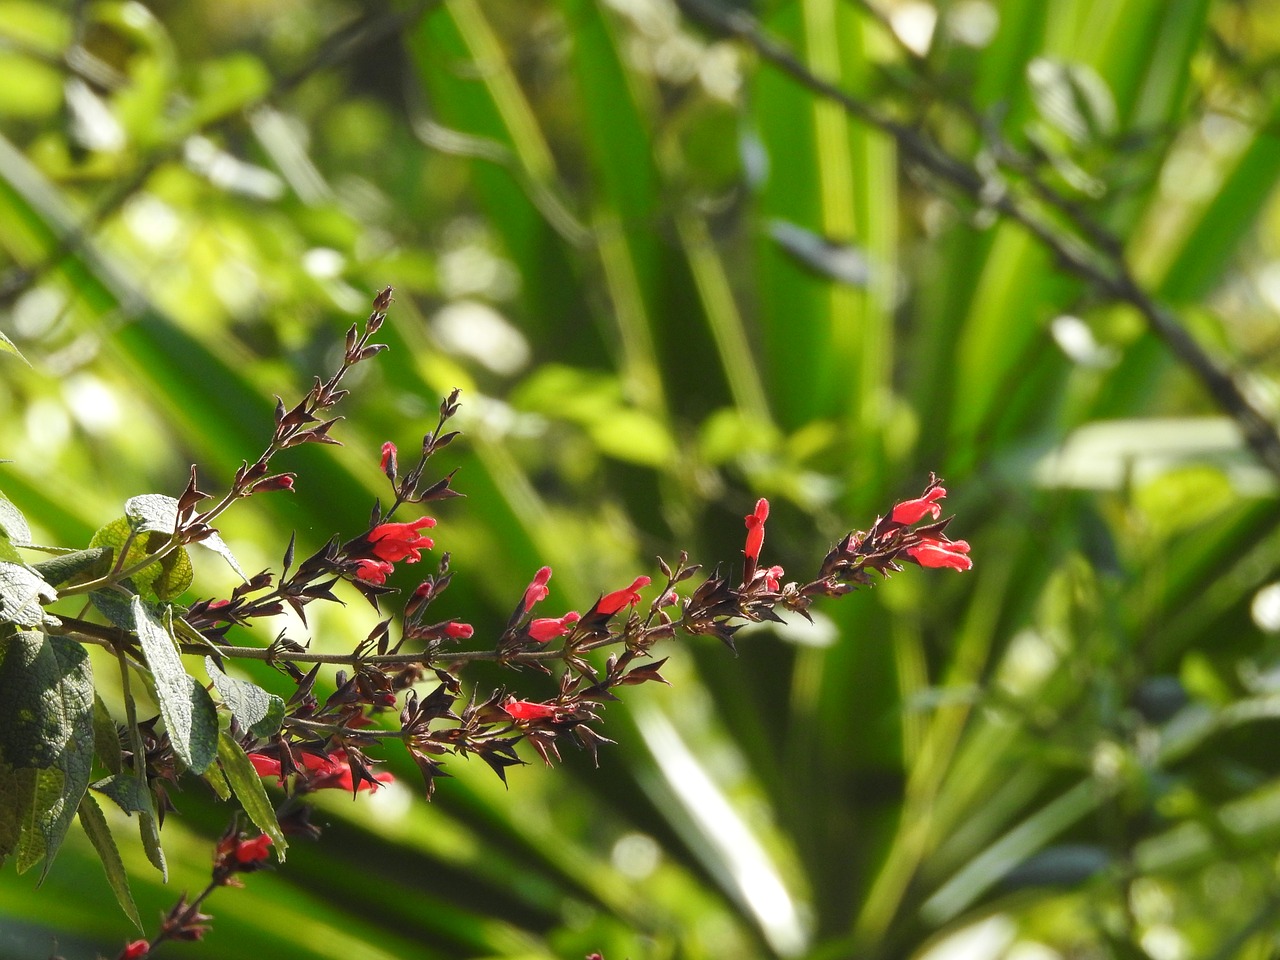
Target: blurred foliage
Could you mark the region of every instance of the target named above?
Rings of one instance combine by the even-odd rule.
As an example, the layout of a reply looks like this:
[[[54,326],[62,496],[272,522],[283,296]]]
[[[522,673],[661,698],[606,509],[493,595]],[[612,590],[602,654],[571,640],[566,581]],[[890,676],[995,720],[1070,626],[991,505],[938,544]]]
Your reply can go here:
[[[445,390],[462,386],[468,443],[450,449],[466,499],[440,509],[440,540],[454,556],[453,617],[497,630],[534,569],[552,563],[557,600],[578,608],[680,549],[712,562],[740,551],[741,518],[761,494],[774,500],[767,558],[801,574],[843,529],[918,491],[931,468],[944,477],[978,567],[965,577],[921,571],[823,608],[817,629],[757,630],[733,658],[715,641],[672,644],[671,689],[645,690],[609,710],[612,746],[594,771],[583,758],[511,772],[511,789],[456,761],[431,806],[414,797],[410,763],[390,757],[404,787],[323,806],[326,837],[209,904],[218,921],[207,942],[171,949],[195,957],[731,957],[1273,957],[1280,948],[1280,759],[1280,516],[1275,477],[1255,463],[1229,419],[1135,312],[1081,281],[985,198],[951,191],[901,158],[894,141],[731,42],[693,28],[668,0],[34,2],[0,0],[0,328],[31,364],[0,355],[0,485],[47,541],[81,545],[135,493],[181,491],[192,461],[210,489],[264,445],[276,394],[295,399],[339,355],[342,331],[385,283],[398,289],[384,354],[345,405],[344,447],[293,451],[299,492],[247,501],[221,528],[248,571],[276,565],[291,530],[304,550],[364,528],[384,439],[413,447]],[[1023,194],[1047,185],[1114,242],[1114,252],[1265,410],[1280,402],[1280,2],[1255,0],[764,0],[744,5],[809,67]],[[74,837],[43,884],[0,873],[0,957],[112,955],[131,934],[86,840]],[[163,888],[139,847],[122,849],[144,923],[203,880],[227,811],[190,790],[164,826],[173,880]],[[356,603],[309,624],[317,649],[342,649],[368,631],[370,612]],[[225,571],[199,566],[192,596],[226,591]]]

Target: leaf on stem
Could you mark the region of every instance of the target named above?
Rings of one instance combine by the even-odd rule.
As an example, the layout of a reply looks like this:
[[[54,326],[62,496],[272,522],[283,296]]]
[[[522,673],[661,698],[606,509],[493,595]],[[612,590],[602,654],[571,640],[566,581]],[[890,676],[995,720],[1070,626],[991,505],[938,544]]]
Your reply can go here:
[[[168,535],[173,533],[177,524],[179,501],[169,496],[157,494],[148,494],[130,498],[125,505],[126,516],[137,523],[136,529],[140,532],[154,532]],[[242,580],[248,580],[230,549],[217,532],[196,542],[201,546],[211,550],[221,556]]]
[[[284,699],[267,692],[253,683],[232,678],[219,669],[211,657],[206,656],[204,662],[208,674],[220,696],[242,728],[257,737],[264,738],[272,736],[280,729],[285,710]]]
[[[16,848],[18,871],[22,872],[44,859],[43,881],[88,785],[93,755],[93,681],[87,652],[76,642],[32,632],[13,634],[0,649],[0,772],[0,855],[1,859]]]
[[[101,576],[107,573],[113,550],[107,546],[75,551],[32,564],[31,568],[37,572],[47,583],[55,587],[60,585],[82,573],[87,573],[92,576]]]
[[[146,561],[148,556],[161,548],[167,541],[167,536],[157,533],[137,530],[130,517],[121,517],[101,527],[90,540],[90,548],[110,548],[115,556],[124,549],[124,559],[115,563],[116,569],[124,571]],[[130,575],[128,579],[141,592],[152,592],[161,600],[170,599],[185,591],[192,581],[193,571],[185,549],[179,548]]]
[[[113,775],[121,773],[123,768],[119,734],[115,723],[102,699],[95,692],[93,710],[93,729],[95,757]]]
[[[22,546],[31,544],[31,532],[23,514],[12,502],[0,494],[0,539],[8,539],[14,545]]]
[[[277,820],[274,808],[267,795],[261,779],[242,748],[227,732],[221,732],[218,737],[217,748],[218,762],[246,813],[257,827],[271,838],[280,862],[284,861],[287,842]]]
[[[131,817],[134,813],[150,814],[154,812],[149,788],[144,780],[139,779],[133,772],[121,772],[90,784],[91,789],[100,793],[112,800],[125,813]]]
[[[29,816],[34,795],[37,770],[30,768],[15,769],[7,763],[0,762],[0,866],[17,847],[21,834],[22,826]]]
[[[171,610],[166,610],[164,623],[136,595],[132,601],[134,628],[155,681],[156,691],[162,714],[176,755],[196,774],[206,769],[216,753],[217,718],[214,705],[206,690],[185,671],[170,622]]]
[[[46,615],[43,606],[57,599],[57,592],[36,573],[22,564],[0,561],[0,622],[8,622],[23,627],[38,627],[45,621]]]
[[[139,931],[143,929],[137,909],[131,894],[127,875],[116,844],[101,809],[90,793],[86,793],[81,799],[78,809],[78,814],[81,825],[102,862],[109,884],[122,910]]]
[[[0,332],[0,353],[12,355],[30,367],[30,363],[11,340],[4,334]]]

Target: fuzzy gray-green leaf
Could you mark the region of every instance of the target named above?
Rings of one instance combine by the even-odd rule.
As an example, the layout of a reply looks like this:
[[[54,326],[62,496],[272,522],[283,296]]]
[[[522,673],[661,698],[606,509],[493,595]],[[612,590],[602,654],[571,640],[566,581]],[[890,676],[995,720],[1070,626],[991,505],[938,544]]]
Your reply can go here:
[[[136,595],[132,601],[132,611],[137,635],[148,665],[151,669],[162,714],[176,754],[195,773],[203,772],[215,756],[217,727],[216,710],[208,694],[201,685],[187,674],[170,627],[160,621]]]
[[[32,792],[29,808],[21,818],[21,835],[17,841],[18,867],[20,873],[44,859],[46,874],[88,785],[93,755],[93,680],[87,653],[80,644],[61,638],[28,632],[14,634],[0,650],[0,763],[25,790],[29,779]],[[10,829],[0,830],[8,837]]]
[[[128,877],[115,842],[101,809],[90,793],[86,793],[81,799],[78,810],[79,820],[101,861],[109,883],[120,907],[139,930],[143,930],[141,921],[129,887]]]
[[[205,667],[215,688],[242,728],[258,737],[269,737],[279,730],[285,710],[284,701],[279,697],[269,693],[253,683],[232,678],[219,669],[211,657],[205,656]]]

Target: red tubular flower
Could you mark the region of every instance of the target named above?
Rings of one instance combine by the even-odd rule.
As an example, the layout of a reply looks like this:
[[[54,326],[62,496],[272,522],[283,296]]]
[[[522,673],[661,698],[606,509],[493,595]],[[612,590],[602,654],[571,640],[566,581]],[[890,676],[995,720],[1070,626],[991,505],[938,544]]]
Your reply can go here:
[[[386,441],[381,448],[380,468],[387,476],[394,476],[397,470],[397,449],[395,444],[390,441]]]
[[[950,541],[934,539],[923,539],[916,546],[907,547],[905,553],[923,567],[939,568],[947,567],[966,572],[973,567],[972,561],[967,555],[971,546],[965,541]]]
[[[926,492],[922,497],[900,503],[894,507],[890,518],[895,522],[905,525],[913,524],[928,514],[934,521],[940,517],[941,507],[935,502],[946,497],[946,489],[939,486]]]
[[[353,790],[354,781],[345,751],[338,750],[325,757],[320,757],[313,754],[302,754],[302,766],[313,773],[310,783],[311,789],[341,789],[348,792]],[[395,778],[390,772],[378,771],[373,774],[375,782],[361,781],[358,791],[377,790],[380,784],[393,782]]]
[[[429,517],[424,517],[407,523],[384,523],[374,527],[366,537],[372,545],[372,553],[382,560],[394,563],[402,560],[411,563],[421,560],[420,551],[434,547],[434,542],[431,538],[417,535],[420,529],[435,527],[436,519]]]
[[[575,622],[581,619],[580,614],[572,611],[559,618],[541,618],[532,620],[527,628],[532,639],[542,643],[546,643],[567,633]]]
[[[554,717],[558,709],[552,705],[509,698],[507,702],[503,704],[503,708],[515,721],[524,721]]]
[[[353,777],[344,751],[338,750],[325,757],[303,752],[299,757],[301,768],[311,774],[309,786],[313,789],[341,788],[350,792],[353,787]],[[281,765],[278,759],[256,753],[251,753],[247,756],[260,777],[281,777]],[[378,785],[393,782],[395,778],[390,772],[378,771],[373,774],[376,783],[372,784],[363,780],[358,788],[362,791],[376,789]]]
[[[548,566],[544,566],[538,570],[533,579],[526,589],[523,600],[524,612],[529,612],[535,604],[546,597],[549,592],[546,585],[552,575],[552,569]]]
[[[383,584],[389,574],[393,572],[394,568],[392,563],[378,560],[361,559],[357,561],[356,578],[375,584]]]
[[[639,590],[651,582],[651,578],[644,576],[638,576],[629,587],[618,590],[605,595],[596,603],[596,611],[601,614],[612,615],[626,606],[635,605],[640,601]]]
[[[744,553],[749,561],[754,562],[758,561],[764,540],[764,524],[769,512],[769,504],[766,498],[760,498],[757,503],[754,512],[744,518],[747,531]]]
[[[149,940],[140,939],[129,943],[120,954],[120,960],[140,960],[148,955],[150,948]]]
[[[472,626],[466,623],[451,621],[446,625],[444,630],[445,636],[455,639],[465,639],[469,638],[474,634],[474,630]]]
[[[278,759],[258,753],[249,753],[248,758],[260,778],[270,776],[279,777],[281,772],[281,765]]]
[[[241,841],[235,847],[234,856],[237,862],[244,865],[260,862],[267,858],[272,841],[268,835],[263,834],[251,840]]]

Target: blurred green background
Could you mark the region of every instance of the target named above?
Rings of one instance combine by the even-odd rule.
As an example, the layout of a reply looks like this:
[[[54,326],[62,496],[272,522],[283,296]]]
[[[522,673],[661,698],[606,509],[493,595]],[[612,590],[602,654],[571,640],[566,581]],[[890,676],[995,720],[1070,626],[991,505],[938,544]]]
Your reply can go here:
[[[190,462],[213,490],[266,443],[276,393],[290,402],[339,360],[342,333],[386,283],[398,292],[385,333],[394,350],[360,369],[337,447],[287,452],[299,491],[255,497],[221,527],[246,570],[276,568],[291,530],[303,551],[365,529],[384,439],[412,452],[448,388],[462,387],[464,439],[440,458],[466,496],[434,511],[458,576],[437,609],[494,637],[538,566],[554,566],[550,606],[579,609],[682,549],[709,563],[741,557],[742,517],[760,495],[773,502],[765,559],[804,579],[834,540],[942,474],[976,564],[971,574],[916,570],[821,608],[815,626],[744,631],[736,659],[712,639],[669,643],[671,688],[638,688],[608,711],[599,770],[581,756],[512,770],[508,791],[482,766],[455,760],[429,806],[402,751],[389,751],[399,784],[374,796],[322,798],[323,840],[291,847],[287,865],[213,897],[214,930],[202,944],[165,946],[176,957],[462,957],[751,958],[1266,958],[1280,955],[1280,550],[1277,481],[1244,448],[1237,429],[1136,314],[1065,271],[1042,243],[974,196],[960,195],[900,158],[894,140],[815,96],[743,47],[691,25],[668,0],[1,2],[0,7],[0,328],[32,362],[0,358],[0,485],[46,541],[79,547],[135,493],[181,491]],[[1280,402],[1280,2],[1257,0],[759,0],[739,4],[815,72],[902,122],[1030,204],[1046,186],[1068,202],[1047,217],[1056,231],[1087,220],[1265,411]],[[0,872],[0,957],[111,956],[135,933],[118,910],[90,846],[76,830],[45,883]],[[123,816],[114,821],[148,923],[184,889],[199,890],[228,813],[191,785],[163,830],[173,878],[162,887]],[[354,594],[290,634],[336,652],[366,636],[375,614]],[[216,560],[199,567],[192,597],[224,594],[234,583]],[[544,678],[480,673],[475,682],[545,697]]]

